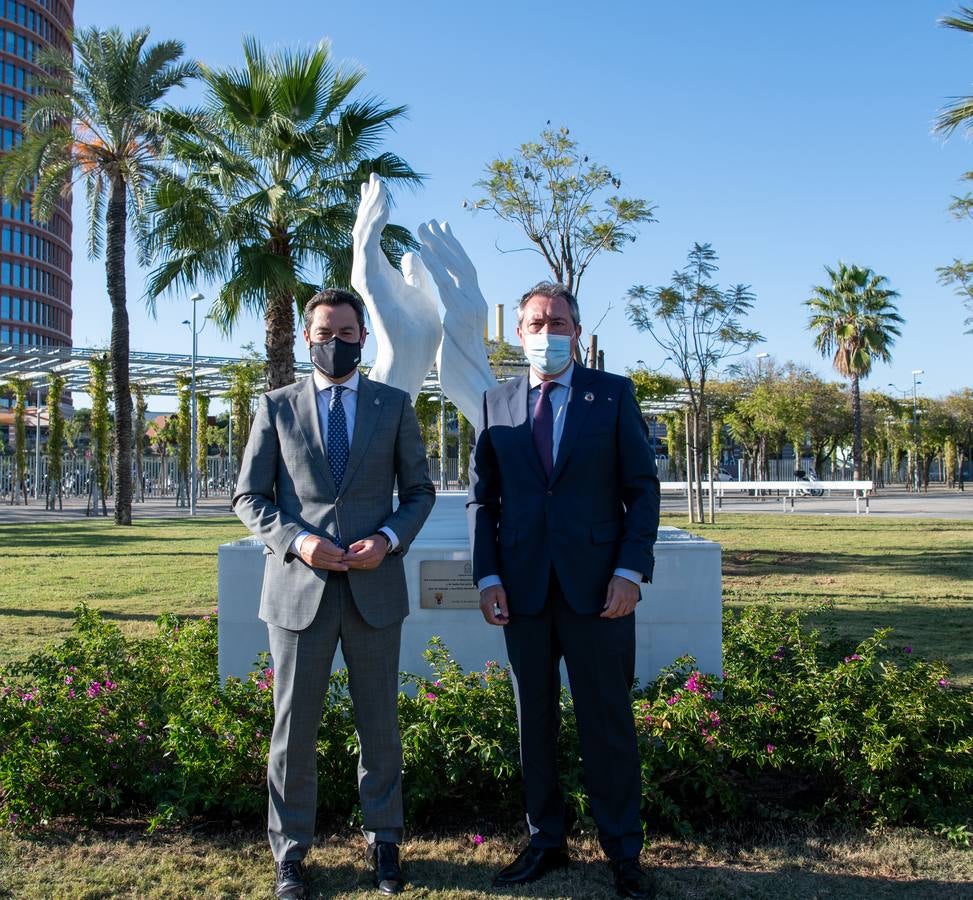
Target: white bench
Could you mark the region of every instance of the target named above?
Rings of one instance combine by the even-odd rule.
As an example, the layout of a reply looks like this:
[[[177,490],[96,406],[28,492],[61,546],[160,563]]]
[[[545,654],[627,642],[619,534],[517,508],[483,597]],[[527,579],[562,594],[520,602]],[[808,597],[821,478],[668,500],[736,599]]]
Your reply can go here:
[[[835,492],[852,492],[856,507],[856,514],[861,514],[861,501],[864,500],[865,514],[869,513],[869,495],[874,489],[874,482],[870,480],[816,481],[790,480],[792,481],[713,481],[713,494],[719,501],[727,496],[776,492],[781,496],[783,511],[787,511],[789,499],[791,511],[794,507],[794,498],[811,489],[824,491],[829,495]],[[678,492],[685,495],[688,486],[685,481],[665,481],[660,483],[661,490],[667,493]],[[708,496],[710,488],[709,480],[703,480],[702,491]]]

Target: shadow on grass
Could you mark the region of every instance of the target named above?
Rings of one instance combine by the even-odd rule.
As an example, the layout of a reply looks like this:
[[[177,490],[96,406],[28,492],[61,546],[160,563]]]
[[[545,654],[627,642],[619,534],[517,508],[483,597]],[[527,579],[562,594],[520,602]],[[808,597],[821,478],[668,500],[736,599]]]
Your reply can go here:
[[[238,527],[242,534],[246,530],[235,516],[176,519],[136,519],[131,526],[116,526],[111,520],[72,522],[5,524],[0,525],[0,539],[5,547],[34,547],[38,545],[62,544],[94,546],[105,544],[146,542],[152,540],[176,541],[180,542],[204,539],[207,532],[219,531],[230,526]],[[158,529],[168,530],[169,534],[158,535]],[[185,534],[186,530],[197,534]]]
[[[959,881],[923,879],[909,880],[805,871],[795,864],[780,871],[747,871],[727,866],[649,866],[660,899],[683,900],[690,898],[759,898],[769,900],[829,897],[838,900],[859,900],[863,898],[900,898],[935,897],[949,900],[973,897],[973,886]],[[514,888],[493,888],[491,882],[497,870],[496,864],[439,860],[402,859],[407,880],[406,893],[426,897],[447,896],[452,899],[543,897],[548,898],[616,898],[610,870],[605,863],[586,864],[574,862],[565,870],[552,873],[532,884]],[[329,867],[312,862],[308,869],[312,898],[341,897],[367,898],[375,895],[370,873],[365,867],[346,864]],[[271,874],[268,867],[268,886]]]
[[[77,617],[73,610],[30,609],[8,608],[0,607],[0,620],[5,616],[20,618],[45,618],[67,620],[73,620]],[[99,608],[98,613],[102,619],[121,622],[132,621],[141,621],[154,622],[163,614],[118,613]],[[180,617],[186,617],[186,614],[180,613]]]
[[[968,547],[936,550],[904,548],[898,552],[876,548],[872,553],[820,552],[796,551],[761,547],[744,550],[726,550],[723,557],[723,573],[728,576],[797,575],[813,577],[852,574],[897,577],[895,576],[920,575],[939,578],[973,579],[973,554]]]

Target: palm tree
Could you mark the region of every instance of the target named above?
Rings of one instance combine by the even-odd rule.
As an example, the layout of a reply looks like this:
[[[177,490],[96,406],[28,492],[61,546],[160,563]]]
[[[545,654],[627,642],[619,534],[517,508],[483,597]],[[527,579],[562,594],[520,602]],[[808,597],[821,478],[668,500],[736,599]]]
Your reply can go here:
[[[153,248],[161,262],[152,274],[146,291],[151,301],[171,289],[189,289],[206,280],[222,283],[209,315],[229,334],[245,311],[263,314],[269,388],[281,387],[294,381],[295,301],[298,311],[320,286],[311,273],[323,270],[325,284],[346,285],[350,279],[351,235],[362,183],[374,171],[388,181],[418,186],[422,179],[405,161],[389,152],[374,156],[382,139],[405,107],[387,107],[374,98],[352,101],[348,98],[364,77],[363,70],[335,68],[326,42],[312,49],[267,55],[253,37],[244,38],[244,68],[202,71],[208,90],[204,107],[188,114],[168,114],[169,150],[182,169],[161,181],[156,192]],[[393,259],[416,244],[406,229],[388,225],[384,238],[386,251]]]
[[[934,124],[934,130],[948,137],[957,127],[964,126],[968,132],[973,128],[973,97],[954,97],[950,103],[942,109]],[[961,7],[957,15],[941,17],[939,24],[962,32],[973,33],[973,8],[967,7]]]
[[[129,323],[126,305],[125,248],[129,224],[138,238],[144,235],[147,193],[158,176],[161,139],[157,106],[170,89],[197,75],[196,62],[182,60],[183,44],[173,40],[147,46],[148,29],[139,29],[126,36],[117,28],[102,30],[92,27],[76,32],[73,39],[74,56],[53,48],[41,52],[37,61],[48,73],[38,79],[36,92],[25,110],[23,143],[0,159],[0,191],[9,198],[33,190],[33,216],[38,220],[49,219],[57,202],[66,202],[75,183],[84,183],[89,214],[87,241],[90,259],[105,253],[108,296],[112,306],[111,363],[117,437],[115,481],[115,523],[131,524],[131,453],[132,431],[129,379]]]
[[[901,332],[898,326],[904,322],[892,301],[900,295],[887,287],[887,280],[870,269],[839,263],[837,271],[825,266],[831,284],[813,287],[813,296],[804,303],[812,311],[807,328],[816,333],[814,341],[816,349],[825,357],[833,356],[833,366],[838,373],[850,381],[852,414],[854,426],[853,447],[854,479],[860,479],[862,469],[862,417],[859,381],[870,373],[875,359],[887,363],[891,360],[890,349]]]

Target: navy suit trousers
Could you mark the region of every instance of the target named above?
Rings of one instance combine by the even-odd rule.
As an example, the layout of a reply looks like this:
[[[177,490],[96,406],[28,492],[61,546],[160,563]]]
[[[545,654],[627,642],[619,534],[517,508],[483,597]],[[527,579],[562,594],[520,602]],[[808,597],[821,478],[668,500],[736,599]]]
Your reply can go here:
[[[544,609],[537,615],[514,615],[504,628],[506,645],[513,675],[519,727],[526,810],[532,846],[557,848],[565,843],[564,802],[557,771],[557,745],[560,722],[560,662],[563,656],[569,678],[583,761],[584,780],[602,846],[610,860],[638,857],[644,842],[641,821],[641,773],[631,701],[635,664],[635,613],[619,619],[604,619],[595,614],[578,614],[566,602],[553,568]]]

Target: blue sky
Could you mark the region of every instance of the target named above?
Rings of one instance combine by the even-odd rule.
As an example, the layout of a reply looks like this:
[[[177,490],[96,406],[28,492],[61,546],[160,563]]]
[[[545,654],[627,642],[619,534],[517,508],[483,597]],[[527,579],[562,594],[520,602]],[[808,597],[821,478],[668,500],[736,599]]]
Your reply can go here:
[[[615,3],[429,2],[415,5],[291,0],[275,3],[170,0],[166,4],[79,0],[77,25],[151,26],[153,39],[181,38],[189,54],[215,66],[239,64],[242,34],[254,33],[269,47],[331,40],[334,56],[366,67],[365,90],[410,110],[387,144],[430,178],[417,194],[400,193],[393,219],[410,227],[434,217],[448,220],[476,265],[486,301],[510,306],[526,287],[548,275],[540,256],[500,251],[525,246],[515,229],[482,212],[473,215],[462,209],[487,161],[536,136],[547,121],[567,125],[586,153],[622,175],[622,192],[657,203],[657,218],[623,254],[604,254],[593,264],[582,286],[582,324],[594,325],[612,304],[598,334],[609,368],[618,372],[642,358],[655,367],[663,354],[626,322],[624,294],[632,284],[665,284],[694,241],[709,242],[720,255],[720,284],[749,283],[758,298],[750,322],[768,338],[760,348],[781,362],[793,359],[832,377],[828,363],[814,354],[802,301],[838,259],[871,267],[889,278],[907,322],[890,367],[878,366],[865,386],[911,385],[911,369],[923,368],[922,391],[935,397],[969,385],[973,335],[963,335],[964,308],[950,290],[937,284],[935,268],[958,256],[973,258],[973,222],[958,223],[946,212],[951,195],[963,190],[959,177],[973,166],[973,145],[960,135],[946,142],[930,133],[933,117],[949,96],[973,93],[973,38],[936,25],[957,6],[928,0],[829,0],[797,4],[748,0],[689,4],[630,0]],[[104,346],[111,330],[102,262],[85,259],[81,205],[75,200],[74,339],[77,346]],[[143,311],[144,278],[131,259],[128,284],[133,349],[189,352],[188,300],[164,297],[154,321]],[[262,323],[253,318],[227,340],[209,326],[200,337],[200,353],[233,356],[247,340],[262,346]],[[198,100],[196,88],[173,95],[175,103]]]

